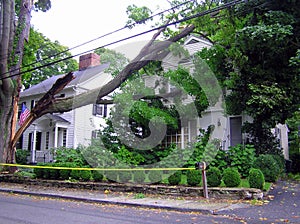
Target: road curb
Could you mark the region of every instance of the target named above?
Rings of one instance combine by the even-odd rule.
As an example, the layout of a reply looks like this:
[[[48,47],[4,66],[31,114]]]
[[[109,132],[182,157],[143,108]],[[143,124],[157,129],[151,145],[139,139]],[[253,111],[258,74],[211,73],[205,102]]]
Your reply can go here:
[[[9,189],[0,189],[0,192],[9,193],[19,194],[24,195],[29,195],[41,197],[56,198],[85,202],[90,203],[108,204],[112,205],[116,205],[134,207],[144,208],[157,209],[162,209],[171,211],[190,212],[198,212],[204,214],[215,214],[215,211],[210,209],[192,208],[182,208],[175,206],[163,205],[157,204],[148,204],[136,203],[120,201],[114,201],[106,199],[86,198],[73,196],[58,194],[48,193],[34,192],[30,192],[21,190]]]

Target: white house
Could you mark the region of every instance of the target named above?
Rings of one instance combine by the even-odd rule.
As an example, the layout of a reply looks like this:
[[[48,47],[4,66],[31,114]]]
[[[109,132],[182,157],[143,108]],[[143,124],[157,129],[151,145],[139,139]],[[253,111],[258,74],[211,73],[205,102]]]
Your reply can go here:
[[[203,112],[201,117],[191,118],[183,123],[180,130],[175,133],[168,133],[164,141],[164,144],[176,143],[178,147],[185,148],[188,142],[194,142],[199,134],[199,129],[206,129],[213,124],[214,130],[211,136],[211,140],[216,139],[219,143],[221,148],[227,150],[230,146],[234,146],[238,144],[243,144],[247,142],[248,135],[242,133],[242,125],[247,121],[252,123],[252,118],[247,115],[243,114],[232,116],[226,115],[224,106],[222,90],[221,88],[217,86],[217,81],[212,74],[211,81],[216,83],[216,85],[206,86],[200,81],[201,88],[215,88],[220,94],[219,101],[213,105],[210,105],[208,109]],[[189,68],[191,72],[194,66],[192,60],[194,54],[204,48],[209,48],[213,45],[210,41],[204,38],[191,35],[184,42],[183,46],[189,53],[190,57],[182,59],[182,58],[171,53],[164,59],[162,65],[165,70],[172,69],[176,69],[178,65]],[[287,134],[288,130],[285,125],[277,125],[276,128],[278,134],[277,136],[280,142],[280,146],[283,150],[284,157],[288,160],[288,139]],[[161,78],[157,76],[155,77],[152,76],[145,78],[146,86],[159,89],[156,80]],[[173,92],[173,86],[168,83],[167,86],[167,92]],[[188,103],[193,100],[189,95],[182,103]]]
[[[105,124],[105,117],[107,116],[109,108],[105,105],[90,104],[85,106],[71,110],[70,112],[50,114],[46,114],[38,119],[24,132],[17,145],[17,148],[31,151],[31,162],[51,161],[52,159],[51,149],[59,147],[75,148],[79,145],[88,145],[95,131],[100,129],[101,125]],[[96,54],[92,53],[80,57],[79,67],[79,71],[74,72],[75,79],[74,79],[61,91],[57,97],[63,98],[66,97],[72,97],[76,98],[76,95],[104,85],[112,79],[110,74],[105,73],[105,69],[110,65],[106,64],[100,64],[100,56]],[[53,76],[48,79],[21,92],[20,97],[20,109],[23,102],[29,110],[33,108],[35,103],[50,89],[57,79],[62,77],[64,75],[59,75],[57,76]]]

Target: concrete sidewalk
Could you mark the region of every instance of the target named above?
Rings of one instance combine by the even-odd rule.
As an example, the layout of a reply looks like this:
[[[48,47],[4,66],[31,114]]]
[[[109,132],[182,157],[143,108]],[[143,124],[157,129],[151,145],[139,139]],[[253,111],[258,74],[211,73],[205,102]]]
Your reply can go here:
[[[126,206],[142,207],[146,208],[163,209],[187,212],[199,212],[207,214],[214,214],[217,212],[224,210],[229,210],[239,208],[245,208],[251,205],[238,201],[221,200],[198,198],[173,198],[161,197],[157,195],[145,195],[130,193],[124,193],[102,192],[94,190],[71,189],[65,188],[43,187],[19,184],[6,183],[2,182],[0,184],[0,192],[4,192],[37,196],[43,197],[58,198],[86,202],[90,202],[104,204],[112,204]]]

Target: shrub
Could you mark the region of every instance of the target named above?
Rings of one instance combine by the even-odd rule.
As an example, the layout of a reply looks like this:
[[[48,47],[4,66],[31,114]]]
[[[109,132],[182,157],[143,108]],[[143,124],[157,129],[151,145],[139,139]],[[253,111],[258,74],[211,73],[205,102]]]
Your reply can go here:
[[[27,150],[17,149],[16,152],[16,162],[19,164],[27,164],[27,158],[30,154],[31,153]]]
[[[161,181],[162,179],[162,171],[156,170],[150,170],[149,175],[148,173],[148,177],[151,183],[157,183]]]
[[[132,175],[131,171],[120,171],[119,174],[119,181],[122,182],[128,182],[130,179],[131,181]]]
[[[181,179],[181,173],[182,175],[181,171],[177,171],[168,177],[168,181],[170,185],[178,185],[180,183]]]
[[[117,182],[118,176],[118,171],[106,171],[105,174],[106,179],[111,182]]]
[[[50,169],[48,170],[49,174],[49,178],[52,179],[59,179],[60,174],[59,173],[59,169]],[[58,163],[52,163],[54,164],[50,164],[48,165],[54,167],[58,167],[61,165]]]
[[[250,188],[254,188],[263,189],[265,181],[264,176],[261,170],[259,169],[252,168],[251,170],[250,168],[248,179],[250,187]]]
[[[60,169],[59,172],[60,179],[66,180],[69,179],[71,171],[70,169]],[[63,167],[76,167],[76,164],[75,164],[71,162],[64,162],[60,163],[60,166]]]
[[[265,179],[265,181],[270,182],[274,182],[278,179],[280,171],[280,169],[276,161],[271,154],[263,154],[258,156],[253,165],[253,168],[257,168],[261,170],[264,175]]]
[[[71,178],[75,180],[79,180],[80,178],[80,170],[71,170],[70,175]]]
[[[222,178],[222,176],[221,172],[218,168],[214,167],[210,167],[207,171],[206,174],[207,178],[207,182],[208,186],[212,187],[216,187],[220,186]]]
[[[240,174],[244,177],[247,177],[249,173],[249,171],[252,167],[255,159],[255,150],[253,145],[246,145],[244,146],[240,144],[230,148],[229,151],[230,167],[235,168],[237,169]]]
[[[283,174],[285,171],[285,160],[283,156],[284,155],[276,155],[272,154],[272,156],[277,163],[279,167],[279,174]]]
[[[92,172],[92,176],[93,180],[97,182],[101,182],[103,180],[104,176],[101,172],[97,170],[93,170]]]
[[[134,171],[133,172],[133,181],[136,183],[143,183],[145,181],[146,175],[144,171],[145,170],[136,170]]]
[[[34,168],[34,172],[37,178],[43,178],[43,170],[45,169],[41,168]],[[44,163],[37,163],[37,166],[44,166]]]
[[[240,173],[234,168],[226,168],[223,173],[223,181],[226,187],[235,187],[239,186],[240,182],[241,184],[241,180]]]
[[[201,172],[198,170],[188,170],[186,174],[187,180],[187,184],[190,186],[194,186],[198,185],[201,181]]]
[[[89,170],[80,170],[79,175],[80,179],[84,181],[89,181],[91,179],[92,175],[91,171]]]

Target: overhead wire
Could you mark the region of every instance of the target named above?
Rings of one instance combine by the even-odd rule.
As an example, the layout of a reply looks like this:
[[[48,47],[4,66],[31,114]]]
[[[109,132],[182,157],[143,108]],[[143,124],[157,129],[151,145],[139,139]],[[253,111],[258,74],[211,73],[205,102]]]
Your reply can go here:
[[[36,67],[25,71],[20,71],[19,73],[11,75],[6,77],[2,77],[1,80],[2,80],[16,76],[39,69],[58,63],[62,61],[70,59],[87,53],[93,51],[113,45],[139,36],[168,27],[180,23],[206,15],[222,10],[241,3],[245,1],[246,0],[234,0],[232,1],[224,4],[215,8],[203,11],[187,17],[162,25],[153,28],[128,37],[117,40],[101,46],[96,48],[91,49],[77,54],[70,56],[42,65]]]
[[[95,41],[111,35],[119,32],[130,27],[132,27],[136,25],[144,22],[162,14],[180,7],[190,2],[191,1],[187,1],[180,4],[174,6],[170,8],[159,12],[148,17],[132,23],[131,24],[127,24],[124,26],[113,31],[107,33],[103,35],[97,37],[75,46],[62,51],[52,55],[46,57],[41,59],[42,60],[36,60],[36,61],[29,64],[24,65],[21,67],[24,68],[29,67],[36,64],[47,60],[57,56],[75,49],[83,46],[87,44],[91,43]],[[22,68],[15,68],[17,69],[14,69],[2,74],[3,75],[4,75],[18,70]],[[67,60],[70,58],[66,59]]]

